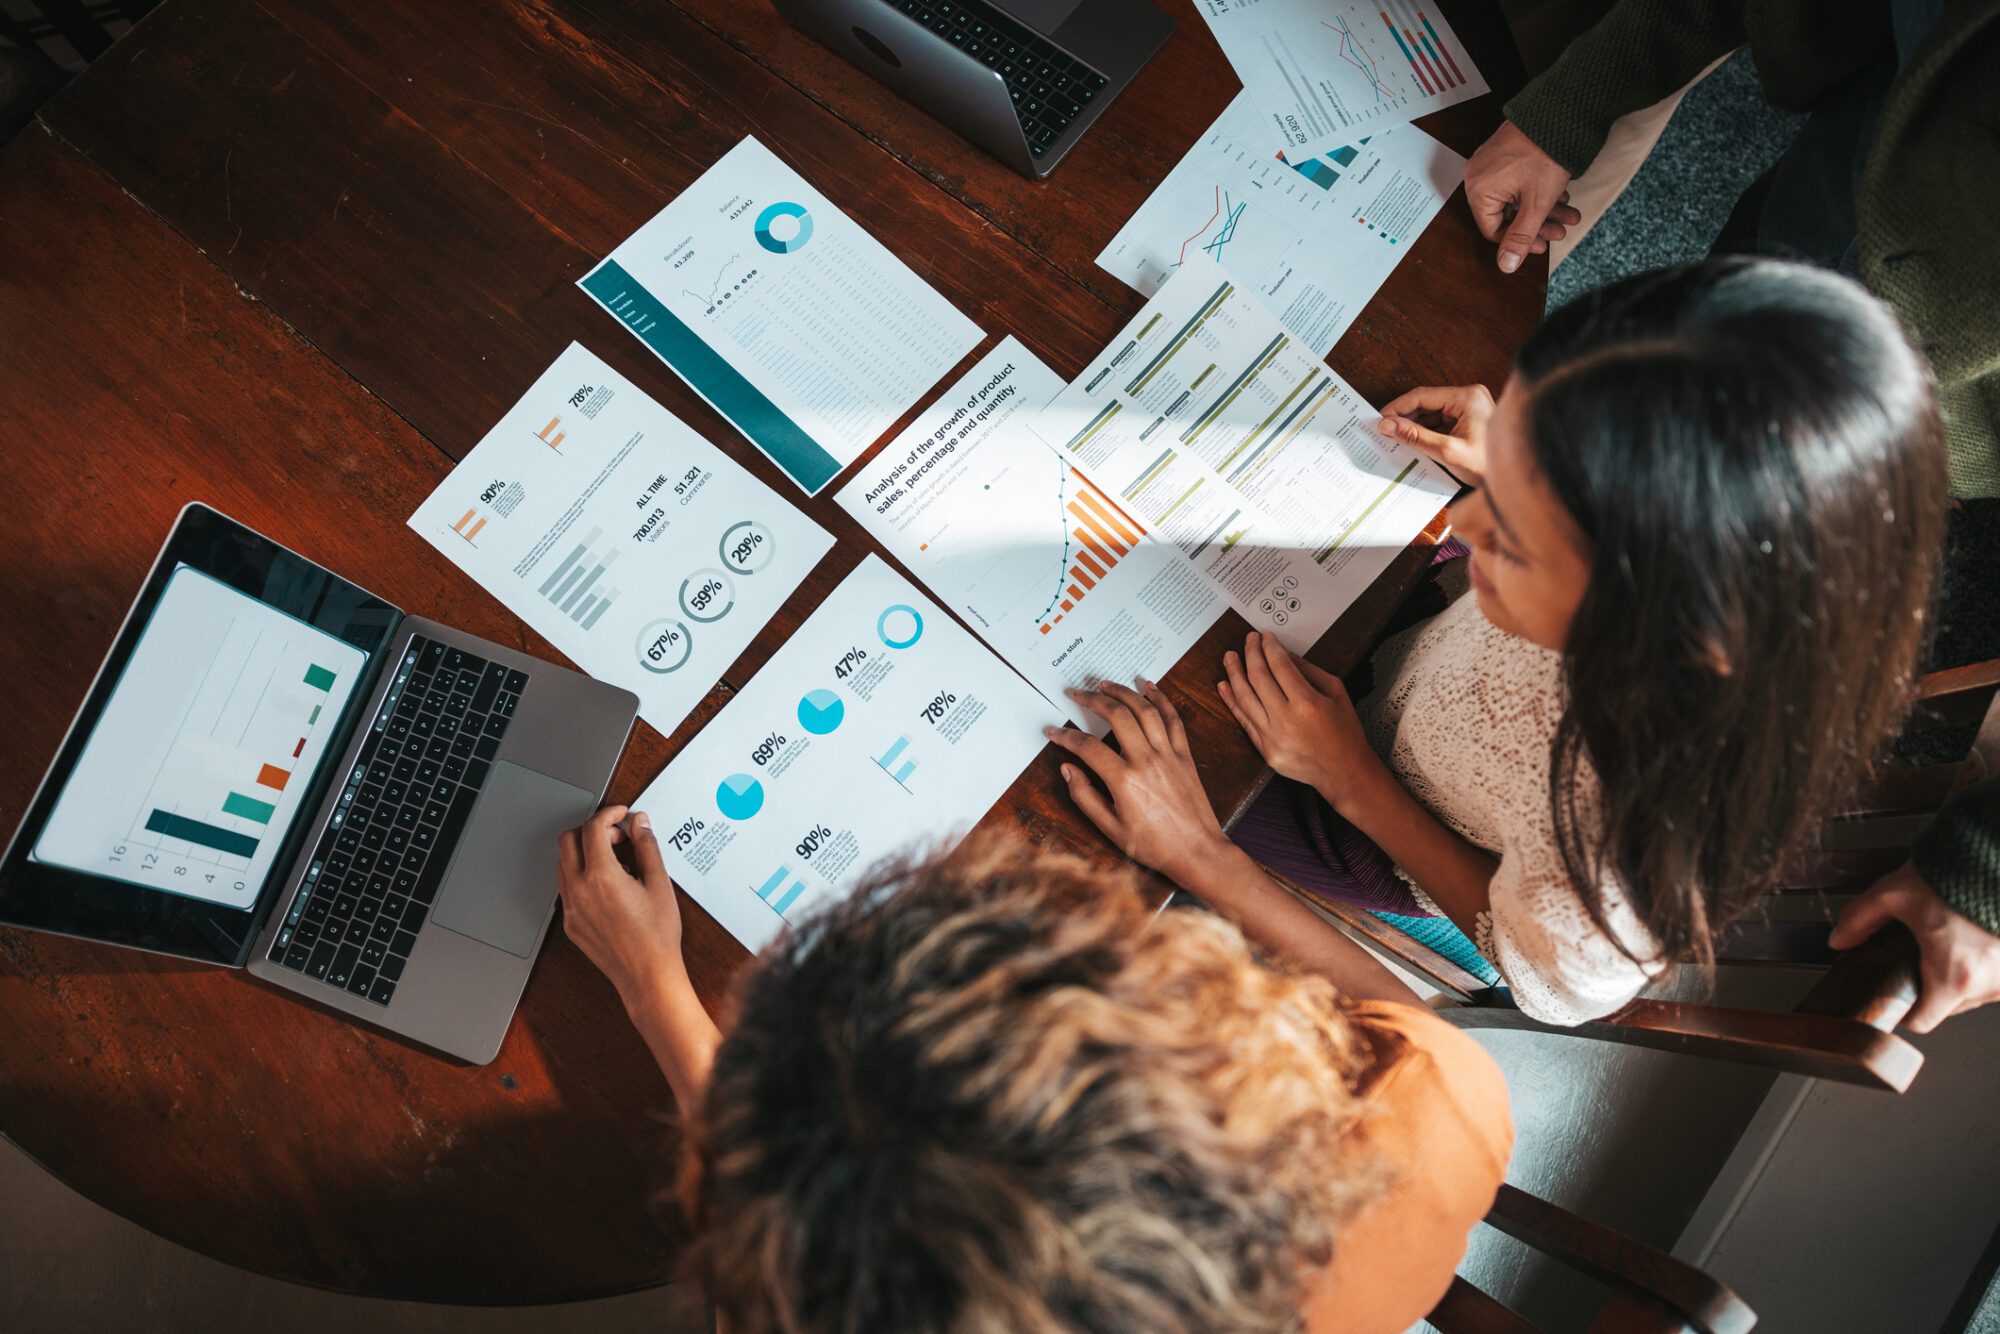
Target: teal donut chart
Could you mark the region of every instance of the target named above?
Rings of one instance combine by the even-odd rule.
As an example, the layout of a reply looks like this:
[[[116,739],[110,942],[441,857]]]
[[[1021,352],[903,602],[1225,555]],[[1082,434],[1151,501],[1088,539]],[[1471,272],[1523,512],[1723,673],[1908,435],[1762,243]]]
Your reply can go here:
[[[794,252],[804,247],[811,238],[813,227],[811,215],[803,205],[789,201],[780,201],[767,206],[757,217],[754,227],[754,235],[759,245],[768,251],[781,254]],[[777,219],[790,217],[798,220],[797,232],[788,239],[781,239],[773,234],[772,228]]]
[[[918,642],[923,632],[923,620],[921,614],[913,607],[906,604],[895,604],[885,610],[878,618],[876,630],[878,637],[888,648],[900,650],[908,648]],[[907,615],[910,621],[907,637],[899,637],[890,627],[891,620],[899,614]]]

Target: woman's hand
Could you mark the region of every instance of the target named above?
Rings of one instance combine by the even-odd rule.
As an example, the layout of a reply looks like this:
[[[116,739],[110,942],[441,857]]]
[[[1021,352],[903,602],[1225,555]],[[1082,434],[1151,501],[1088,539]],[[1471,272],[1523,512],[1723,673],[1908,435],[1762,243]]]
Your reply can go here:
[[[1369,746],[1344,684],[1336,676],[1296,659],[1275,637],[1252,631],[1241,656],[1233,652],[1225,655],[1226,680],[1218,683],[1218,691],[1267,764],[1280,775],[1315,787],[1342,816],[1352,819],[1350,798],[1366,779],[1382,776],[1387,771]]]
[[[1378,427],[1381,434],[1399,440],[1441,464],[1468,486],[1482,486],[1486,470],[1487,430],[1496,402],[1485,385],[1450,387],[1420,387],[1407,391],[1383,407]]]
[[[1570,174],[1510,121],[1504,121],[1467,163],[1464,174],[1467,203],[1483,236],[1498,243],[1497,264],[1504,273],[1515,273],[1529,254],[1545,253],[1550,242],[1564,238],[1568,227],[1581,223],[1580,211],[1568,206]]]
[[[1865,942],[1890,920],[1899,920],[1914,934],[1920,950],[1920,990],[1917,1002],[1901,1025],[1918,1034],[1930,1032],[1945,1019],[2000,1000],[2000,939],[1950,907],[1910,864],[1903,865],[1845,907],[1828,942],[1837,950],[1851,949]]]
[[[663,985],[686,978],[681,957],[681,919],[675,890],[666,872],[655,834],[645,813],[631,812],[629,836],[617,826],[628,814],[627,806],[604,806],[581,827],[563,834],[559,841],[559,887],[564,909],[564,932],[614,985],[630,1010],[651,1002]],[[633,866],[629,870],[618,854],[620,844],[628,848]]]
[[[1102,681],[1096,690],[1070,690],[1075,702],[1109,723],[1121,749],[1117,751],[1089,733],[1071,728],[1049,728],[1046,736],[1081,760],[1081,766],[1064,763],[1061,770],[1077,806],[1128,856],[1185,886],[1198,877],[1204,862],[1233,849],[1214,814],[1191,757],[1182,719],[1159,686],[1141,679],[1136,690]],[[1105,785],[1103,793],[1093,784],[1085,767]]]

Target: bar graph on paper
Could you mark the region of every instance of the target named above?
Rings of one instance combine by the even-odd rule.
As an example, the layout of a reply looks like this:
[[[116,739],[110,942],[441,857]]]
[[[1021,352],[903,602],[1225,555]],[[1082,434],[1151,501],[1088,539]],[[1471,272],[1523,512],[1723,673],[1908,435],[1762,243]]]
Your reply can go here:
[[[1403,123],[1488,91],[1484,80],[1431,0],[1261,0],[1254,5],[1203,5],[1204,15],[1263,115],[1276,147],[1311,158],[1378,129]],[[1333,166],[1313,167],[1311,177],[1326,180]]]
[[[615,563],[618,552],[602,542],[603,530],[594,528],[579,542],[568,545],[566,554],[540,582],[538,593],[584,629],[593,629],[605,611],[618,599],[619,591],[606,583],[606,576]],[[563,549],[565,544],[560,541],[555,549]]]
[[[1041,614],[1039,632],[1047,636],[1136,547],[1147,530],[1074,468],[1065,465],[1059,501],[1065,531],[1062,559],[1048,605]]]
[[[172,577],[38,846],[36,854],[79,869],[219,902],[243,901],[256,893],[366,662],[360,651],[185,567]]]

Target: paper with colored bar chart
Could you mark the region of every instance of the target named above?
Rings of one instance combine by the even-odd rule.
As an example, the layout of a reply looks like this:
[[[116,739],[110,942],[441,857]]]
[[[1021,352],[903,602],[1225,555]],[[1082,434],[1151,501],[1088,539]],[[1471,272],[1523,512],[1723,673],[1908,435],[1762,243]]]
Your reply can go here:
[[[755,139],[747,137],[579,282],[582,289],[619,320],[808,493],[815,494],[877,439],[982,339],[978,328],[864,230]]]
[[[172,573],[33,849],[35,860],[242,910],[255,901],[367,661],[366,653],[183,564]]]
[[[670,876],[753,952],[824,903],[851,890],[873,865],[899,852],[952,844],[994,804],[1044,745],[1042,728],[1060,725],[1063,716],[888,564],[870,554],[759,672],[679,754],[633,804],[652,819]]]
[[[663,733],[671,733],[832,545],[829,534],[583,347],[573,342],[408,520],[411,527],[592,676],[636,692],[641,716]]]
[[[1242,93],[1163,180],[1096,259],[1099,266],[1149,297],[1192,255],[1206,255],[1255,292],[1291,332],[1322,356],[1332,349],[1461,182],[1465,160],[1413,125],[1382,128],[1322,154],[1276,152],[1247,93]]]
[[[1065,690],[1104,679],[1160,678],[1221,614],[1227,602],[1171,547],[1148,540],[1146,526],[1026,427],[1064,387],[1062,379],[1009,336],[867,465],[837,497],[844,508],[1048,699],[1079,725],[1104,733],[1107,724],[1068,701]]]
[[[1256,106],[1270,147],[1316,154],[1336,149],[1375,129],[1400,124],[1485,93],[1488,86],[1431,0],[1197,0],[1197,6]]]
[[[1280,324],[1263,304],[1205,257],[1191,257],[1094,362],[1032,424],[1033,429],[1095,480],[1108,496],[1180,553],[1231,600],[1255,628],[1272,631],[1293,651],[1304,652],[1444,506],[1457,486],[1429,460],[1379,435],[1375,410]]]

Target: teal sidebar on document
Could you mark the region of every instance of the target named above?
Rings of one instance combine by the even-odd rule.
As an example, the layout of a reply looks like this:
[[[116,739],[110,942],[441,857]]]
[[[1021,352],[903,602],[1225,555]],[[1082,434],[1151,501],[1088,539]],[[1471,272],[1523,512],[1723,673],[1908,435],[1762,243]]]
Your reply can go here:
[[[669,735],[828,550],[833,541],[825,531],[582,346],[573,343],[408,520],[412,528],[592,676],[635,691],[645,721]]]
[[[872,554],[839,586],[739,694],[688,744],[633,804],[652,820],[670,874],[749,950],[759,950],[785,927],[854,887],[873,865],[897,853],[949,846],[985,813],[1045,744],[1041,729],[1062,724],[1062,715],[904,578]]]
[[[981,339],[979,328],[756,139],[747,137],[578,283],[583,290],[619,320],[809,494],[815,494],[879,437]]]

